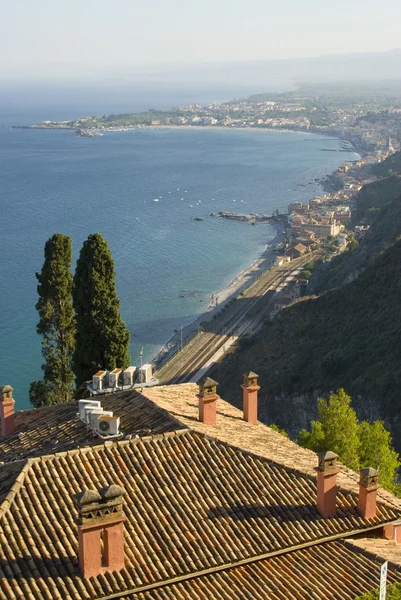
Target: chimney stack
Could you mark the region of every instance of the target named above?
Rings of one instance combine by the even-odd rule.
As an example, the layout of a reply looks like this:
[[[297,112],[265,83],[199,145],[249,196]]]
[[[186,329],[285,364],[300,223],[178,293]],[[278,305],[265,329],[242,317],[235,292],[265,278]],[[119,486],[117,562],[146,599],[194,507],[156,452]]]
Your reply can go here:
[[[199,400],[199,421],[200,421],[207,425],[216,425],[216,419],[217,401],[219,397],[216,392],[216,390],[218,383],[209,377],[200,379],[197,383],[199,387],[199,392],[197,396]]]
[[[119,571],[124,568],[124,525],[125,517],[122,512],[124,489],[117,485],[111,485],[98,490],[86,490],[76,495],[75,500],[79,515],[78,522],[78,538],[79,546],[78,555],[80,570],[84,578],[95,577],[108,572]],[[103,539],[103,549],[101,542],[101,535]]]
[[[15,401],[12,396],[13,389],[9,384],[4,386],[0,387],[0,409],[1,431],[1,437],[3,438],[11,435],[14,433],[15,423],[15,418],[14,409]]]
[[[357,508],[361,517],[365,519],[373,519],[376,515],[376,501],[378,485],[378,472],[372,468],[368,467],[360,470],[359,499]]]
[[[244,382],[241,386],[243,390],[243,419],[248,422],[254,424],[258,423],[258,392],[260,388],[258,385],[258,375],[251,371],[244,375]]]
[[[339,471],[337,464],[338,455],[330,451],[318,453],[318,467],[315,469],[317,473],[317,509],[323,518],[331,517],[336,515],[336,502],[337,484],[336,486],[337,475]]]

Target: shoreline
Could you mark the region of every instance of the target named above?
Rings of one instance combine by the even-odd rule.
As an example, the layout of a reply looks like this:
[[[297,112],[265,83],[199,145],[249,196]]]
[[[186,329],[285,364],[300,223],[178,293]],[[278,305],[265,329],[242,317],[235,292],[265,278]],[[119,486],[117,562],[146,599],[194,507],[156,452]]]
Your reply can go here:
[[[273,265],[276,254],[272,247],[284,240],[284,228],[280,225],[276,223],[270,225],[276,229],[274,237],[266,243],[266,247],[263,253],[258,257],[249,265],[240,271],[226,286],[211,294],[207,307],[192,321],[182,328],[182,341],[183,345],[197,332],[200,325],[205,322],[210,322],[213,318],[229,301],[238,296],[241,292],[250,287],[258,276]],[[181,342],[181,330],[175,332],[156,353],[152,356],[151,361],[155,366],[155,370],[175,354]]]
[[[160,367],[179,351],[182,336],[183,347],[197,331],[202,322],[210,322],[217,313],[232,299],[236,297],[244,290],[251,286],[254,281],[254,274],[266,270],[273,265],[276,254],[270,246],[281,242],[285,239],[283,227],[275,223],[270,223],[276,230],[276,236],[266,244],[266,250],[247,267],[241,271],[230,281],[228,285],[218,291],[211,294],[208,306],[198,316],[179,331],[175,331],[170,337],[150,359],[156,370]],[[258,127],[242,127],[202,126],[201,129],[218,129],[222,130],[233,129],[257,129],[263,131],[278,131],[282,132],[315,135],[319,135],[319,132],[285,129],[278,129]],[[163,126],[154,126],[139,127],[139,129],[159,130],[164,129],[195,129],[196,127],[190,125],[182,126],[171,125]],[[324,132],[330,137],[350,142],[353,146],[355,154],[364,155],[364,150],[356,147],[353,141],[335,134]],[[335,170],[318,182],[323,192],[327,191],[326,187]]]

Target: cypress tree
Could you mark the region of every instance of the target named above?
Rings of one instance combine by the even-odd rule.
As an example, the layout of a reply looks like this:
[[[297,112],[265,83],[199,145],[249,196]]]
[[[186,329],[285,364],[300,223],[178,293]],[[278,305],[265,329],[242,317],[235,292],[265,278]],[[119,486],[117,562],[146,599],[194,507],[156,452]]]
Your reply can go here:
[[[74,278],[73,297],[73,303],[76,315],[77,334],[74,358],[74,370],[77,385],[91,378],[99,368],[105,368],[111,370],[117,367],[126,368],[131,360],[128,351],[129,347],[130,335],[120,315],[120,303],[116,292],[114,262],[107,243],[99,233],[90,235],[83,245],[78,261]]]
[[[39,298],[36,307],[39,313],[39,321],[37,327],[38,334],[42,336],[42,353],[46,361],[42,366],[44,373],[43,381],[36,381],[31,384],[29,395],[32,405],[38,406],[72,401],[74,376],[72,369],[72,355],[75,345],[75,325],[74,310],[72,304],[72,295],[73,277],[70,269],[72,258],[72,243],[70,237],[57,232],[46,242],[44,252],[45,258],[41,273],[36,273],[36,277],[39,283],[37,287]]]

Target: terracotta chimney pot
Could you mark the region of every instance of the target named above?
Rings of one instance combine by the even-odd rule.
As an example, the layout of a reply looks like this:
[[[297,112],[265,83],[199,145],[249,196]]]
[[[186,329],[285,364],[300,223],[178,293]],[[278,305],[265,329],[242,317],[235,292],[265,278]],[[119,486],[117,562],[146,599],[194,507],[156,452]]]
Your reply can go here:
[[[197,396],[199,400],[199,421],[203,422],[206,425],[216,425],[217,400],[219,399],[216,390],[218,383],[209,377],[200,379],[197,383],[199,387],[199,392]]]
[[[378,476],[378,472],[372,468],[367,468],[361,469],[360,473],[359,496],[358,505],[357,509],[361,517],[365,519],[371,519],[376,516],[377,502]]]
[[[241,386],[243,390],[243,419],[248,422],[254,424],[258,423],[258,392],[260,388],[258,384],[258,375],[251,371],[248,373],[244,374],[244,382]]]
[[[338,455],[330,451],[318,453],[318,467],[315,469],[317,473],[317,508],[322,517],[326,518],[336,516],[337,476],[339,471],[337,464]]]
[[[1,437],[3,438],[11,435],[14,433],[15,425],[15,416],[14,409],[15,401],[12,396],[13,389],[9,384],[4,386],[0,387],[0,409],[1,431]]]
[[[75,501],[79,512],[78,525],[78,538],[79,546],[78,557],[81,574],[86,578],[95,577],[105,573],[119,571],[124,568],[125,559],[124,552],[124,525],[125,517],[122,512],[124,491],[120,486],[112,485],[98,490],[86,490],[75,496]],[[101,535],[103,535],[103,554],[101,544]]]

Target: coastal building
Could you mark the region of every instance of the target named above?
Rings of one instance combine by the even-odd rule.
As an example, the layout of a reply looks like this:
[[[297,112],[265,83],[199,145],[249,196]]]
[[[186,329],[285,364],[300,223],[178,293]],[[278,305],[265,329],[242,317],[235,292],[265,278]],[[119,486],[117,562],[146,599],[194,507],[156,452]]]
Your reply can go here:
[[[292,248],[290,252],[292,253],[293,258],[296,258],[301,256],[307,252],[308,248],[304,244],[300,243],[297,243],[294,248]]]
[[[102,443],[91,435],[77,416],[76,402],[15,413],[11,386],[1,387],[0,416],[9,423],[0,442],[2,465],[0,469],[0,599],[13,600],[18,598],[64,600],[127,598],[131,600],[157,600],[179,598],[183,600],[236,600],[240,598],[324,599],[338,597],[349,600],[378,586],[381,562],[391,552],[388,574],[389,582],[401,581],[396,549],[401,523],[401,501],[377,486],[377,472],[365,468],[359,475],[342,466],[331,451],[316,456],[258,421],[258,375],[249,371],[238,387],[243,410],[235,408],[217,396],[217,384],[208,377],[199,383],[156,387],[139,392],[121,392],[104,397],[104,404],[120,414],[124,439]]]
[[[350,211],[350,206],[337,206],[334,215],[335,219],[337,223],[341,223],[342,225],[346,225],[351,220],[352,214],[351,209]]]
[[[275,258],[274,265],[275,266],[281,266],[286,263],[291,261],[291,257],[289,256],[278,256]]]
[[[308,223],[301,226],[302,231],[308,230],[313,232],[318,238],[323,239],[327,238],[329,236],[337,236],[341,230],[340,225],[339,226],[335,220],[333,222],[325,223],[322,222]]]

